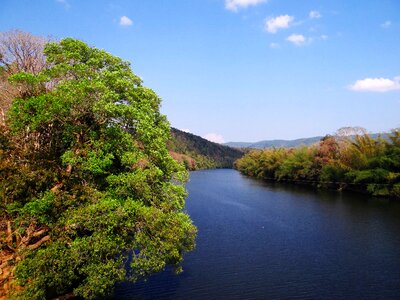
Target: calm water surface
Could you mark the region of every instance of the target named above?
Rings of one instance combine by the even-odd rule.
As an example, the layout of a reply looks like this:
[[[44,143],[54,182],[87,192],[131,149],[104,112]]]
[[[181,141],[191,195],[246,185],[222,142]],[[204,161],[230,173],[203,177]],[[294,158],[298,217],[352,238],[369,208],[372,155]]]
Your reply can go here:
[[[185,272],[177,276],[169,269],[152,277],[147,281],[135,284],[125,283],[117,286],[115,299],[345,299],[400,299],[400,204],[356,194],[318,191],[308,188],[266,183],[248,178],[233,170],[224,169],[192,172],[188,186],[189,196],[186,203],[187,210],[199,230],[196,251],[186,254],[183,266]]]

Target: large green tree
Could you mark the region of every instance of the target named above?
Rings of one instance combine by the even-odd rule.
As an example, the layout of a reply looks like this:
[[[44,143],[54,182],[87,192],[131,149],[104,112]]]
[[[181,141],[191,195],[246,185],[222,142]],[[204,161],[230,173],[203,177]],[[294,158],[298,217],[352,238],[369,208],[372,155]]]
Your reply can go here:
[[[161,270],[168,264],[173,264],[178,271],[184,253],[193,249],[197,230],[184,210],[186,171],[170,157],[166,145],[170,132],[169,122],[159,113],[160,99],[153,91],[142,86],[141,79],[132,72],[128,63],[99,49],[93,48],[78,40],[68,38],[56,43],[48,43],[44,51],[48,67],[37,74],[19,73],[10,77],[11,81],[28,87],[21,97],[14,100],[7,117],[7,128],[1,132],[0,145],[1,248],[1,256],[8,266],[17,266],[10,273],[19,287],[17,297],[29,299],[42,299],[70,293],[87,298],[94,298],[110,292],[117,281],[135,280]]]

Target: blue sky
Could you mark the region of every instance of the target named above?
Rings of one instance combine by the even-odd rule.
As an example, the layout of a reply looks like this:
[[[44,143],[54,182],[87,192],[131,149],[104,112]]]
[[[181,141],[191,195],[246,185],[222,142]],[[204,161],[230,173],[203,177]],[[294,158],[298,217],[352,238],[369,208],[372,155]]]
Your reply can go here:
[[[216,141],[256,141],[266,139],[290,139],[332,133],[342,126],[361,126],[372,132],[386,131],[400,126],[400,0],[337,0],[333,1],[263,0],[114,0],[110,1],[54,0],[0,0],[0,31],[19,29],[38,35],[51,36],[55,38],[75,37],[131,62],[133,71],[144,79],[144,85],[153,89],[163,99],[162,110],[173,126]]]

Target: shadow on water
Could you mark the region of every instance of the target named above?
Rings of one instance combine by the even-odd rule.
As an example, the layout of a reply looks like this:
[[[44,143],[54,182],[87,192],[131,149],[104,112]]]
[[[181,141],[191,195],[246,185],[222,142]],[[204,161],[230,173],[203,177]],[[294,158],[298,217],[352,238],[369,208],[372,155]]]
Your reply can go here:
[[[355,193],[320,190],[311,187],[259,181],[245,177],[233,170],[223,170],[192,171],[187,188],[190,193],[185,207],[199,230],[196,250],[185,255],[182,274],[176,276],[170,268],[149,278],[146,282],[120,284],[116,287],[115,299],[319,299],[397,299],[400,293],[400,204]]]
[[[122,283],[116,286],[116,290],[115,299],[122,299],[120,300],[129,299],[133,300],[140,299],[174,299],[175,292],[179,287],[181,279],[178,277],[185,276],[184,272],[180,275],[175,275],[172,268],[168,267],[165,271],[154,275],[145,281],[140,281],[134,284],[129,282]]]

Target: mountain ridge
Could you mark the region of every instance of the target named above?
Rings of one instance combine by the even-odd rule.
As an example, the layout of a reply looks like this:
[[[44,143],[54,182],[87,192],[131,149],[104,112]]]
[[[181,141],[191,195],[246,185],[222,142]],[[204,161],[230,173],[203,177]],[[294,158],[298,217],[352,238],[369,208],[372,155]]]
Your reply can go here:
[[[234,161],[244,155],[244,151],[234,148],[209,141],[199,136],[179,130],[175,128],[171,128],[171,137],[167,144],[167,147],[172,157],[176,160],[184,163],[187,169],[191,170],[217,168],[232,168]]]
[[[315,137],[301,138],[288,140],[282,139],[264,140],[252,143],[253,142],[229,142],[222,144],[234,148],[251,148],[255,149],[274,148],[272,147],[279,148],[295,148],[303,145],[308,146],[313,144],[321,140],[325,136],[313,136]],[[376,138],[380,135],[384,137],[388,133],[375,133],[369,134],[372,138]]]

